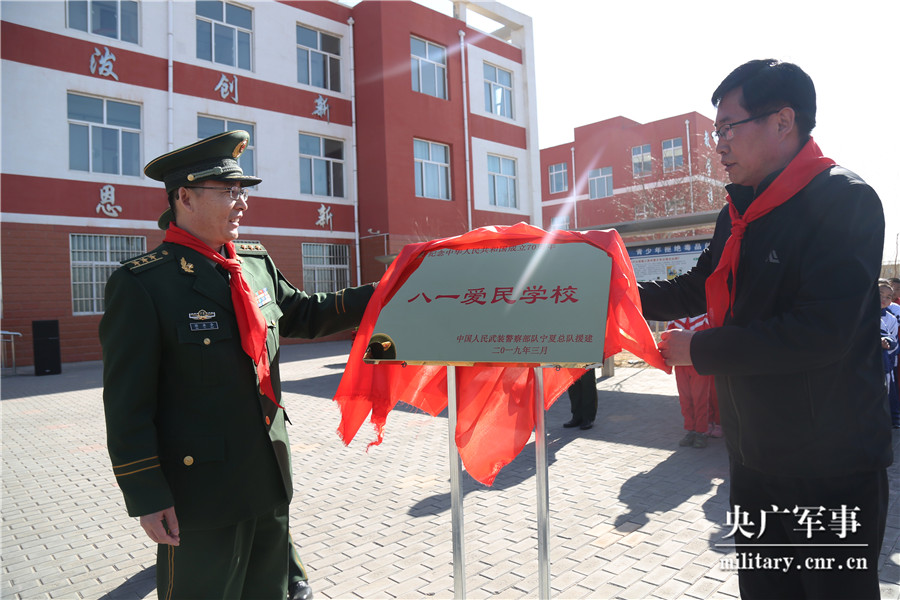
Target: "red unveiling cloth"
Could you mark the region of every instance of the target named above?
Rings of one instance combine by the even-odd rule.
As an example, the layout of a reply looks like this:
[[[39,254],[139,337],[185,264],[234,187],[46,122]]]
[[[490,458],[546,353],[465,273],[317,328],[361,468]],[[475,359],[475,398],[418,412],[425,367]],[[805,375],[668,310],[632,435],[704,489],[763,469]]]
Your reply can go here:
[[[786,202],[800,191],[817,175],[836,163],[831,159],[824,157],[816,144],[811,137],[801,150],[767,188],[752,202],[743,215],[738,212],[730,196],[727,198],[732,225],[731,235],[726,242],[723,253],[715,270],[707,279],[705,287],[706,291],[709,322],[712,327],[718,327],[723,324],[726,316],[732,309],[735,296],[735,287],[732,283],[739,264],[741,241],[748,224]]]
[[[225,258],[193,235],[172,223],[168,227],[164,241],[181,245],[191,248],[225,268],[230,275],[230,289],[243,349],[253,361],[256,368],[259,381],[259,390],[279,407],[271,381],[270,368],[266,344],[267,328],[265,320],[257,304],[256,299],[242,275],[240,260],[236,258],[234,245],[231,241],[224,245],[225,253],[232,258]]]
[[[632,267],[623,242],[616,231],[546,231],[524,223],[515,225],[480,228],[459,236],[405,246],[379,283],[369,303],[350,353],[348,364],[334,399],[340,406],[342,417],[338,432],[344,443],[349,444],[369,414],[378,435],[372,446],[381,443],[388,412],[401,400],[436,416],[447,406],[447,367],[390,364],[372,365],[363,362],[363,356],[381,310],[420,264],[428,252],[442,249],[495,248],[544,243],[588,243],[605,251],[612,259],[612,267],[605,338],[604,359],[626,349],[655,367],[671,372],[657,349],[650,330],[642,315],[639,295]],[[456,441],[462,461],[470,475],[482,483],[490,485],[502,467],[511,462],[527,443],[534,428],[534,372],[531,366],[481,366],[457,367],[457,395],[458,403]],[[544,408],[550,406],[585,370],[544,368]]]

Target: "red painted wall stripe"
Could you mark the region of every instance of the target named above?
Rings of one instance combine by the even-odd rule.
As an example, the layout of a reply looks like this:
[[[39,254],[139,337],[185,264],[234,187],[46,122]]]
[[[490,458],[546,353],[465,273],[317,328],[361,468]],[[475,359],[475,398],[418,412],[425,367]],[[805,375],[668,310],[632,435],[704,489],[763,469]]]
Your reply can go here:
[[[167,205],[164,189],[115,184],[115,204],[123,209],[118,217],[108,217],[97,210],[100,200],[100,188],[107,184],[100,182],[89,182],[6,174],[1,174],[0,187],[3,191],[2,211],[6,213],[84,218],[106,218],[112,224],[118,219],[156,221]],[[352,205],[329,203],[327,198],[301,201],[250,195],[249,207],[241,221],[242,226],[316,230],[321,228],[315,225],[319,217],[318,210],[322,204],[331,209],[332,227],[326,231],[349,233],[354,232],[354,218]]]
[[[327,91],[309,91],[253,79],[240,73],[201,67],[184,63],[174,63],[174,84],[176,93],[228,102],[232,102],[233,93],[224,98],[216,88],[224,74],[231,83],[237,76],[238,82],[237,91],[238,105],[263,109],[279,113],[326,120],[326,117],[316,117],[312,114],[316,107],[315,101],[320,95],[328,101],[329,113],[328,121],[349,127],[352,123],[351,101],[327,95]]]
[[[96,49],[103,53],[107,46],[116,57],[113,68],[119,82],[162,90],[167,90],[167,63],[164,59],[126,50],[112,44],[96,44],[3,21],[0,27],[0,51],[3,59],[55,70],[115,81],[113,78],[90,73],[90,60]],[[352,106],[350,100],[328,95],[327,90],[311,91],[263,81],[235,72],[224,65],[221,71],[212,62],[208,68],[177,62],[174,65],[174,84],[176,93],[228,102],[232,102],[233,92],[224,98],[216,88],[224,74],[230,83],[237,77],[237,104],[287,114],[316,119],[327,119],[332,123],[348,126],[352,125]],[[312,114],[316,107],[316,100],[320,95],[328,101],[329,117],[317,117]]]
[[[102,54],[106,46],[116,58],[113,64],[113,72],[119,77],[118,82],[163,90],[167,89],[167,60],[136,52],[130,51],[116,45],[116,41],[90,42],[39,30],[4,21],[0,25],[0,53],[3,59],[45,68],[115,81],[113,77],[105,77],[90,72],[91,57],[97,48]]]

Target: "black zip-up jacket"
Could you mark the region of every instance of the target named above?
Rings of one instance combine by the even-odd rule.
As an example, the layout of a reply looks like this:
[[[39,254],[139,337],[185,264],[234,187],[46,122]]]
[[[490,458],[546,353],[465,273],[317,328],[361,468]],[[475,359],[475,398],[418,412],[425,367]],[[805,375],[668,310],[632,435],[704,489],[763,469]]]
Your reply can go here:
[[[742,239],[733,310],[721,327],[698,332],[691,340],[691,358],[698,373],[715,376],[722,425],[730,455],[744,465],[767,474],[804,477],[835,476],[884,468],[892,463],[890,420],[879,351],[879,300],[876,286],[883,252],[884,220],[881,202],[874,190],[853,173],[836,165],[820,174],[790,200],[749,224]],[[727,205],[719,214],[712,241],[689,272],[672,280],[640,283],[644,317],[654,320],[667,320],[706,313],[705,280],[716,268],[730,233],[731,221]],[[729,184],[727,190],[742,214],[755,198],[753,188]],[[759,188],[761,192],[779,173],[772,173]]]

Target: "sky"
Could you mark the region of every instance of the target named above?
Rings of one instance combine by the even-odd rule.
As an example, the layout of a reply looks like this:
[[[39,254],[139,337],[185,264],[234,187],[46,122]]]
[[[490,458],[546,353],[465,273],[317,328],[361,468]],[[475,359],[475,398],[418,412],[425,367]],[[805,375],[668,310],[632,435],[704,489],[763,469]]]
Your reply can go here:
[[[887,0],[858,0],[842,3],[831,0],[763,0],[735,3],[705,0],[686,2],[648,0],[638,3],[621,0],[505,0],[501,3],[533,18],[539,142],[541,149],[573,141],[575,128],[619,115],[643,123],[693,111],[715,118],[715,110],[710,101],[712,93],[729,71],[751,59],[774,58],[799,65],[815,82],[818,100],[817,125],[812,134],[824,154],[862,177],[878,192],[885,210],[885,260],[893,261],[900,252],[900,202],[897,181],[900,170],[900,158],[890,154],[900,139],[900,108],[896,80],[900,67],[900,47],[896,25],[900,20],[900,4]],[[420,0],[424,4],[447,15],[453,11],[449,0]]]

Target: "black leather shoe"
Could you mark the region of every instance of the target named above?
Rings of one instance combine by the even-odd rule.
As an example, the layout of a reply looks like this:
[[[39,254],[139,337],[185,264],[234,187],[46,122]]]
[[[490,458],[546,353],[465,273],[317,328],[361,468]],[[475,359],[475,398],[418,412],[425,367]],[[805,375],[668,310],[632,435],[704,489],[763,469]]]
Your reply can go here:
[[[313,596],[312,590],[307,581],[301,580],[289,585],[287,600],[312,600]]]
[[[590,422],[585,422],[580,425],[580,429],[583,430],[587,430],[592,428],[593,426],[593,421],[588,421]]]
[[[568,428],[572,428],[581,425],[581,420],[576,418],[573,418],[569,421],[564,423],[562,427]]]

